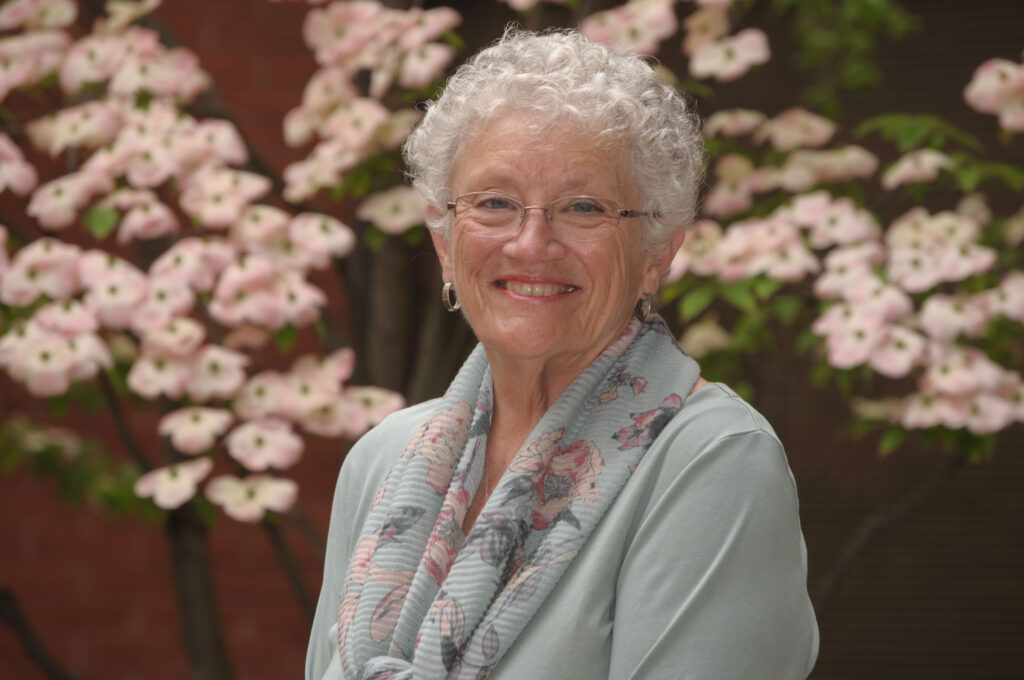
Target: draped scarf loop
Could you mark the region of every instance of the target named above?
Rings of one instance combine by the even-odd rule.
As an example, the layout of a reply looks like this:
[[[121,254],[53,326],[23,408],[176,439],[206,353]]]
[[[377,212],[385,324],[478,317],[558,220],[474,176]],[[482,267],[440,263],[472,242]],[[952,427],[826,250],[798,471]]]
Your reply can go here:
[[[397,460],[380,491],[362,529],[342,595],[338,620],[340,658],[346,680],[485,679],[545,600],[664,426],[677,414],[700,374],[696,363],[684,354],[663,322],[655,316],[647,322],[632,321],[624,332],[582,373],[546,412],[512,461],[466,537],[461,529],[468,507],[481,484],[493,399],[491,370],[481,345],[470,355],[442,400]]]

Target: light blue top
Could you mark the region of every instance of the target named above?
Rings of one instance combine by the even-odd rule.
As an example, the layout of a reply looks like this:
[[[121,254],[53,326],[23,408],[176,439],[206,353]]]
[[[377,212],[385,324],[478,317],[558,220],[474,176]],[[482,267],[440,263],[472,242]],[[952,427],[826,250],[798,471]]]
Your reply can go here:
[[[713,383],[688,398],[679,414],[664,429],[545,603],[491,675],[490,680],[577,679],[641,679],[774,680],[803,679],[809,674],[818,651],[818,631],[806,588],[806,552],[800,528],[795,484],[779,440],[762,416],[727,387]],[[307,655],[306,680],[343,680],[338,657],[337,614],[348,566],[369,508],[393,463],[436,404],[430,401],[393,414],[354,445],[341,468],[333,505],[323,582]]]

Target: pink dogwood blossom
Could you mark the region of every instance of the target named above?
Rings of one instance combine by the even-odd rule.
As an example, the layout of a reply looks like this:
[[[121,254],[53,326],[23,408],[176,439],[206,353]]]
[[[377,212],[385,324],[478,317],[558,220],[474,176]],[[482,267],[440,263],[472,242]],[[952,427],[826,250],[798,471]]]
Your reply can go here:
[[[456,51],[452,46],[441,43],[427,43],[406,54],[402,64],[398,80],[400,86],[404,88],[418,88],[425,87],[441,76],[456,55]]]
[[[906,376],[918,363],[924,354],[926,344],[924,339],[921,335],[910,329],[900,325],[887,326],[884,338],[869,356],[868,362],[872,369],[885,376],[894,379]]]
[[[661,42],[674,34],[678,28],[678,21],[675,14],[672,0],[632,0],[624,4],[585,17],[580,23],[580,31],[590,39],[622,50],[640,54],[653,54],[657,52]]]
[[[45,77],[59,69],[71,40],[64,31],[50,29],[33,31],[23,34],[0,38],[0,102],[4,99],[10,91],[22,86],[36,84]]]
[[[883,173],[881,181],[883,188],[892,190],[902,185],[917,182],[930,182],[937,178],[940,170],[952,168],[952,161],[944,153],[931,149],[918,149],[907,153],[899,159]]]
[[[116,269],[97,276],[88,287],[84,299],[86,305],[95,312],[101,324],[105,327],[115,329],[125,329],[131,327],[135,312],[147,297],[148,289],[148,281],[142,273],[126,269]]]
[[[759,127],[754,136],[755,141],[760,142],[767,140],[776,150],[789,151],[799,148],[817,148],[828,142],[835,135],[836,125],[831,120],[800,107],[792,107],[778,114]]]
[[[693,54],[689,63],[690,74],[697,78],[714,78],[720,81],[732,81],[746,74],[752,66],[767,63],[770,58],[770,51],[766,34],[759,29],[747,28],[734,35],[703,46]]]
[[[31,242],[16,253],[7,271],[0,281],[0,301],[9,305],[26,307],[42,294],[53,300],[64,300],[77,293],[80,288],[78,265],[81,250],[76,246],[51,238],[40,238]]]
[[[208,499],[221,507],[227,515],[239,521],[255,523],[261,520],[267,511],[280,513],[287,512],[295,503],[298,493],[298,486],[294,481],[258,474],[240,478],[226,475],[215,477],[206,485],[205,494]]]
[[[1024,94],[1024,64],[1020,64],[1004,59],[992,58],[978,66],[963,93],[964,101],[972,108],[982,113],[998,114],[1011,100]]]
[[[150,471],[139,477],[134,486],[135,495],[144,498],[152,498],[155,504],[164,509],[171,510],[179,507],[192,498],[197,493],[198,485],[210,472],[213,466],[213,461],[205,457],[176,464]]]
[[[1011,400],[1001,395],[987,392],[981,392],[974,395],[970,402],[965,425],[968,430],[976,435],[982,436],[994,433],[1007,427],[1016,420],[1014,405]]]
[[[193,290],[175,281],[158,277],[149,277],[146,287],[146,296],[135,309],[130,321],[132,329],[140,334],[163,328],[174,318],[188,314],[194,306],[196,297]]]
[[[328,266],[331,258],[344,258],[352,252],[356,245],[356,236],[349,227],[331,216],[315,213],[303,213],[292,218],[288,226],[288,234],[291,241],[300,249],[304,266],[322,269]]]
[[[683,53],[691,57],[698,51],[705,46],[713,43],[728,33],[731,27],[728,15],[728,7],[720,4],[703,6],[688,15],[683,22],[685,36],[682,46]]]
[[[179,317],[170,319],[166,326],[154,329],[144,334],[142,341],[142,352],[149,357],[159,357],[177,359],[184,359],[193,355],[200,347],[205,337],[205,327],[197,321],[189,317]]]
[[[290,467],[298,461],[303,451],[303,440],[293,432],[288,422],[275,418],[265,418],[258,420],[250,420],[236,427],[226,438],[226,445],[230,456],[244,465],[246,469],[253,471],[262,471],[272,467],[280,470]]]
[[[0,133],[0,195],[8,189],[20,196],[24,196],[34,189],[38,182],[38,175],[33,165],[24,159],[24,156],[19,147],[4,133]]]
[[[746,109],[728,109],[714,112],[705,122],[703,129],[704,136],[709,137],[719,136],[728,137],[736,137],[748,135],[753,133],[768,119],[765,115],[758,111]]]
[[[281,407],[287,396],[287,379],[284,374],[273,371],[264,371],[249,378],[236,395],[233,402],[233,408],[240,418],[248,420],[256,420],[270,416],[283,415]]]
[[[971,337],[977,337],[983,332],[988,321],[988,315],[984,307],[970,303],[970,299],[940,294],[933,294],[926,299],[922,307],[919,323],[922,329],[932,338],[943,341],[951,341],[961,334]]]
[[[249,358],[244,354],[215,345],[207,345],[198,351],[191,376],[185,386],[185,390],[194,401],[205,402],[214,399],[231,399],[246,380],[245,367],[249,362]]]
[[[97,195],[111,192],[114,187],[110,179],[102,175],[82,172],[75,172],[50,181],[35,189],[27,207],[27,213],[36,220],[42,228],[50,230],[64,229],[73,223],[82,209]]]
[[[684,241],[679,250],[674,257],[667,275],[667,281],[672,282],[678,280],[690,270],[695,274],[705,276],[713,274],[717,269],[717,260],[715,250],[722,236],[722,230],[719,224],[710,220],[700,220],[688,227]]]
[[[158,434],[169,437],[173,447],[180,452],[192,455],[200,454],[212,448],[219,437],[226,432],[232,420],[231,412],[223,409],[203,407],[187,407],[170,412],[163,416],[158,425]]]
[[[414,226],[424,224],[425,218],[425,205],[417,190],[407,186],[398,186],[393,188],[370,195],[359,206],[356,214],[359,219],[370,222],[386,233],[391,234],[400,234]]]
[[[49,303],[37,310],[33,318],[41,327],[65,337],[73,337],[79,334],[96,332],[99,328],[99,322],[95,311],[76,299],[65,300],[65,301]]]
[[[143,356],[134,362],[127,376],[127,385],[135,393],[147,399],[154,399],[161,395],[174,399],[180,399],[184,393],[186,383],[190,380],[193,370],[193,358],[173,359],[160,357],[154,358]]]

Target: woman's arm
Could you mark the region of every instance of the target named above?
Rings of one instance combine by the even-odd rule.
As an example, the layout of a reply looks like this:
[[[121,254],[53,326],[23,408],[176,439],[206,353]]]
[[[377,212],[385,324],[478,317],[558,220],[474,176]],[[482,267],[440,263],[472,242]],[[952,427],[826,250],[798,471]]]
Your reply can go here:
[[[675,475],[646,509],[625,556],[618,579],[609,678],[638,680],[655,678],[784,680],[806,678],[817,654],[818,632],[806,588],[806,553],[800,529],[795,485],[779,441],[767,431],[758,429],[717,438]],[[677,440],[669,446],[686,446],[688,442]]]

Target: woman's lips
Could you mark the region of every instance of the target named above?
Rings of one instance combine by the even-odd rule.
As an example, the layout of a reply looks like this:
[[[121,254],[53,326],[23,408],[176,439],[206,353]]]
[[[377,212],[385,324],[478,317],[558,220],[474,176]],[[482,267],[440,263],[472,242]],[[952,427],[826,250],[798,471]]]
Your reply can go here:
[[[570,284],[532,282],[508,280],[496,280],[495,285],[500,288],[525,297],[549,297],[563,294],[571,292],[578,288]]]

